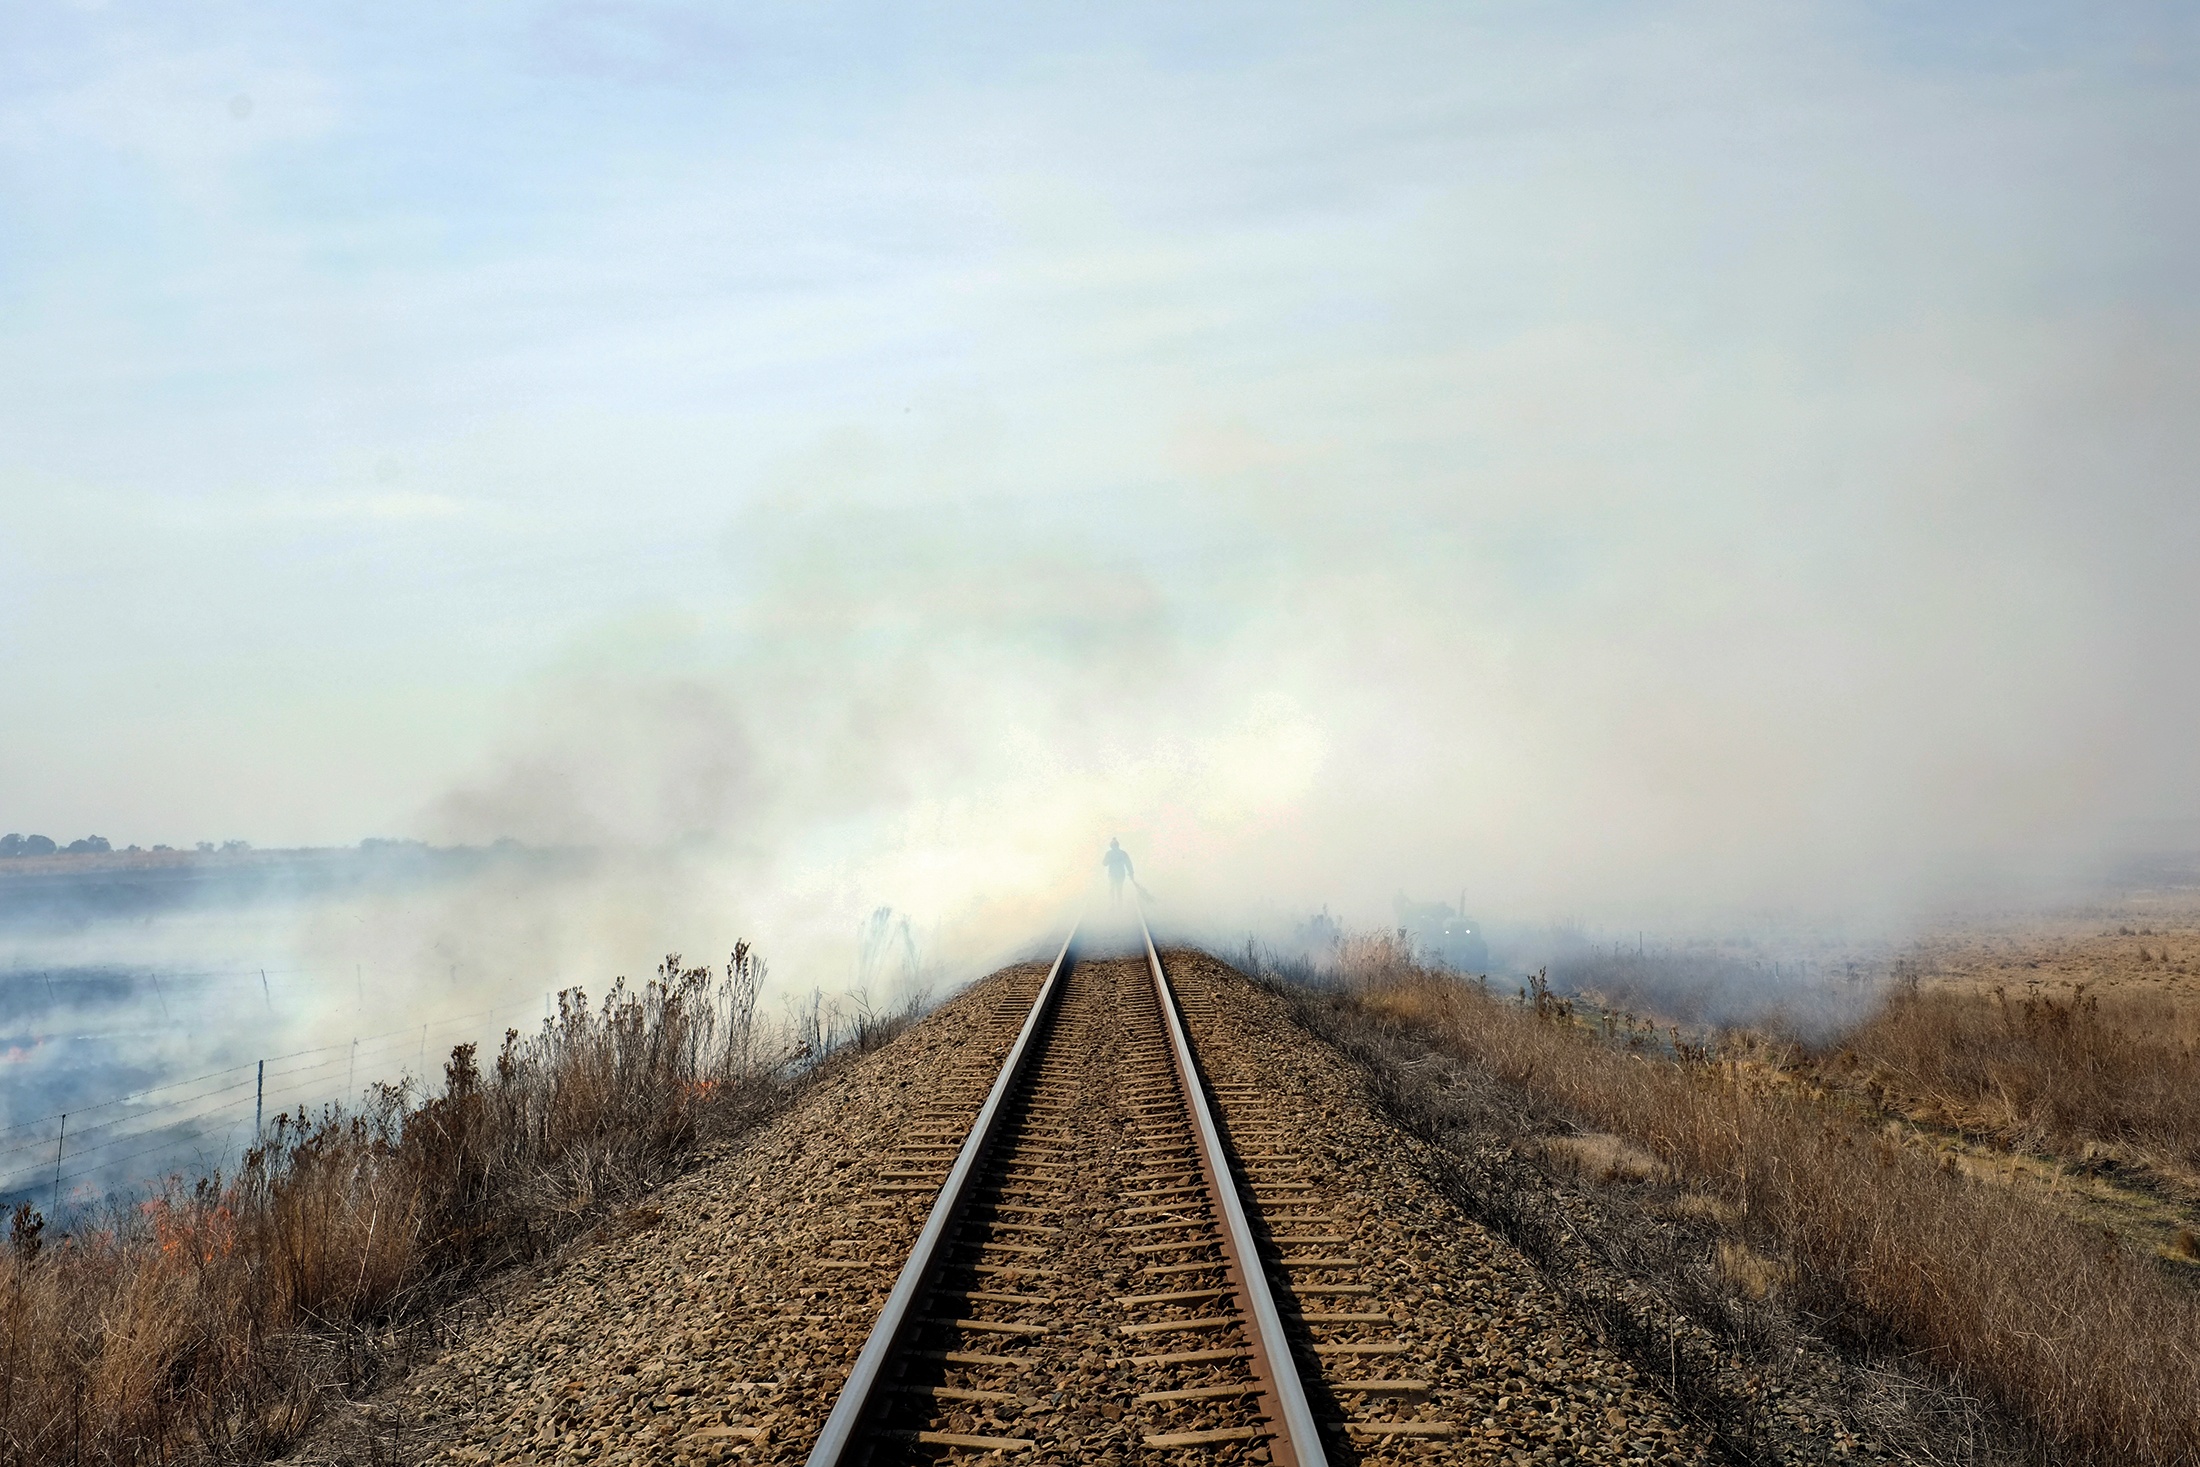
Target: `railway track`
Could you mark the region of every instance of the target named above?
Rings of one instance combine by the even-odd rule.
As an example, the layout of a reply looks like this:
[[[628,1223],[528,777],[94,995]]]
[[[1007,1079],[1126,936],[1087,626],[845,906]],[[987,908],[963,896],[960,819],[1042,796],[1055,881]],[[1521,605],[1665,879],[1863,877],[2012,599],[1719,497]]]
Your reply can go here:
[[[1376,1307],[1294,1146],[1288,1118],[1267,1113],[1257,1081],[1214,1084],[1194,1047],[1193,1028],[1211,999],[1175,991],[1141,919],[1142,958],[1080,958],[1072,932],[988,1086],[970,1074],[948,1077],[934,1118],[913,1123],[872,1183],[884,1206],[932,1193],[930,1212],[808,1458],[811,1467],[975,1459],[1263,1462],[1308,1467],[1357,1458],[1356,1443],[1406,1444],[1451,1435],[1452,1424],[1399,1416],[1427,1395],[1427,1381],[1378,1379],[1364,1372],[1403,1348],[1370,1337],[1394,1318]]]

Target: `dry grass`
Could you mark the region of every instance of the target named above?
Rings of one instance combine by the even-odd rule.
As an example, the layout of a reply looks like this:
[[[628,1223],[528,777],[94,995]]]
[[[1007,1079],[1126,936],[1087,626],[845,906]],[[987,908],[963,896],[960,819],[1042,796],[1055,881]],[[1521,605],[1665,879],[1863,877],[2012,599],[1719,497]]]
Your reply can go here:
[[[1543,1142],[1546,1156],[1581,1177],[1602,1182],[1625,1181],[1649,1181],[1662,1175],[1665,1169],[1656,1158],[1624,1138],[1604,1133],[1591,1133],[1552,1137]]]
[[[2200,887],[2110,901],[2104,905],[2052,914],[2028,912],[1952,916],[1919,939],[1909,958],[1930,986],[1959,988],[1983,994],[1998,988],[2020,993],[2037,985],[2061,989],[2083,983],[2094,993],[2145,995],[2184,1011],[2200,1010]]]
[[[1531,1094],[1589,1129],[1625,1139],[1734,1219],[1734,1236],[1721,1266],[1747,1290],[1777,1291],[1793,1305],[1859,1342],[1921,1356],[1949,1380],[2030,1422],[2060,1459],[2188,1467],[2200,1460],[2200,1300],[2163,1280],[2150,1258],[2003,1189],[1969,1182],[1761,1066],[1725,1063],[1686,1049],[1679,1059],[1598,1039],[1555,1002],[1518,1005],[1448,975],[1419,969],[1399,946],[1375,938],[1346,945],[1336,977],[1360,1009]],[[2037,1063],[2048,1073],[2094,1073],[2055,1047],[2062,1039],[2041,1038]],[[2133,1093],[2107,1088],[2096,1117],[2115,1116]]]
[[[1728,1239],[1717,1244],[1716,1258],[1721,1272],[1750,1298],[1762,1300],[1793,1283],[1793,1267],[1784,1261],[1766,1257],[1742,1242]]]
[[[2016,999],[2003,990],[1900,987],[1879,1012],[1828,1048],[1816,1070],[1825,1082],[1862,1090],[1886,1110],[2024,1150],[2082,1154],[2089,1145],[2108,1145],[2182,1174],[2200,1173],[2200,1012],[2153,995],[2130,992],[2094,993],[2082,984],[2057,989],[2036,985]]]
[[[192,1460],[258,1460],[298,1438],[327,1391],[362,1384],[362,1353],[381,1332],[428,1314],[485,1271],[534,1255],[670,1173],[699,1139],[752,1125],[789,1094],[789,1047],[757,1034],[754,1013],[762,966],[742,948],[721,976],[671,960],[637,993],[620,984],[597,1006],[576,990],[560,996],[560,1017],[531,1038],[512,1032],[485,1073],[471,1044],[454,1049],[441,1094],[418,1104],[400,1089],[380,1088],[361,1111],[282,1117],[232,1177],[173,1183],[152,1199],[58,1240],[28,1208],[18,1209],[11,1244],[0,1256],[0,1465],[131,1464]],[[875,1042],[898,1018],[814,1027],[817,1043]]]

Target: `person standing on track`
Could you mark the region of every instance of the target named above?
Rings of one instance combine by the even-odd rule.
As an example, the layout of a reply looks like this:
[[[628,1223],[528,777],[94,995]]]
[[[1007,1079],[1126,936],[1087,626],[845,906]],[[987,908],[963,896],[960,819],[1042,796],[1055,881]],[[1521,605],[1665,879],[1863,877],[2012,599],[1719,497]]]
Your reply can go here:
[[[1103,865],[1109,876],[1112,898],[1119,904],[1124,881],[1132,876],[1132,863],[1127,853],[1123,851],[1116,838],[1111,838],[1110,846],[1103,858]]]

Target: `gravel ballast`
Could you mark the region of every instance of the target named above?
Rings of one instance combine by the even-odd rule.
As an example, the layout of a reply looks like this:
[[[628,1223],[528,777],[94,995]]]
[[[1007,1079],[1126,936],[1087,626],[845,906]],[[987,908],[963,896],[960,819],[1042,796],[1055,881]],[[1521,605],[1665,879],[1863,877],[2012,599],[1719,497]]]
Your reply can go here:
[[[932,1200],[922,1186],[886,1191],[888,1160],[921,1125],[974,1114],[1046,970],[1026,963],[979,981],[879,1051],[842,1062],[787,1112],[562,1252],[548,1268],[501,1291],[497,1307],[450,1350],[374,1403],[377,1413],[403,1422],[404,1458],[442,1462],[800,1462],[806,1454]],[[1219,1111],[1250,1182],[1273,1276],[1294,1328],[1318,1411],[1330,1418],[1336,1462],[1697,1462],[1719,1459],[1711,1441],[1675,1413],[1656,1383],[1598,1339],[1516,1250],[1467,1216],[1435,1181],[1428,1149],[1383,1116],[1355,1067],[1290,1022],[1283,1004],[1211,958],[1183,952],[1167,959]],[[1192,1461],[1200,1450],[1142,1448],[1132,1418],[1093,1434],[1091,1454],[1050,1452],[1041,1460]],[[1062,1393],[1121,1387],[1104,1359],[1079,1359]],[[1118,1329],[1108,1320],[1063,1322],[1073,1336]],[[1091,1413],[1063,1407],[1060,1422],[1091,1421]]]

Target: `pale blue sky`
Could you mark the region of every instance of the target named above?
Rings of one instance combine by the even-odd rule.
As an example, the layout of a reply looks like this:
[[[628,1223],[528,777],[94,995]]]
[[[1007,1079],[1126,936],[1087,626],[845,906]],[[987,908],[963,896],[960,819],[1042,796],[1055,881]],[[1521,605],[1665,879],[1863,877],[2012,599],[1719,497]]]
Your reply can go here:
[[[1257,850],[1339,851],[1380,890],[1425,867],[1513,881],[1517,899],[1763,873],[1768,850],[1821,852],[1799,882],[1888,853],[2019,845],[2155,809],[2192,814],[2195,303],[2196,33],[2189,6],[1809,5],[994,7],[0,5],[0,827],[140,840],[623,835],[732,844],[763,871],[832,867],[850,903],[1035,797],[1314,898],[1334,873]],[[1296,751],[1207,807],[1247,748]]]

